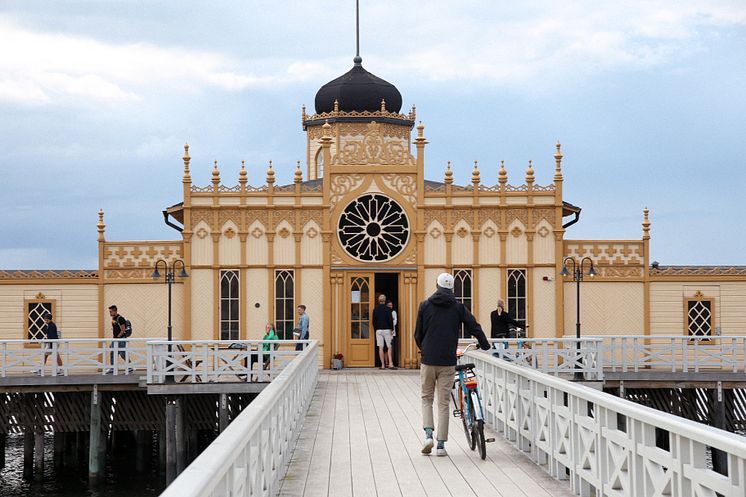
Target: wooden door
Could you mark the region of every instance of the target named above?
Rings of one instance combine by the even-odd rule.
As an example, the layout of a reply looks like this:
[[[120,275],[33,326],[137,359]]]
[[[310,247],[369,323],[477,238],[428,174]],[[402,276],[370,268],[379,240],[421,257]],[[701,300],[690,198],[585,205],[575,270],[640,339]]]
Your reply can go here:
[[[374,367],[374,353],[375,333],[372,327],[372,315],[374,292],[374,273],[355,273],[347,275],[346,294],[345,298],[346,306],[345,325],[348,356],[345,361],[345,366],[358,367]]]

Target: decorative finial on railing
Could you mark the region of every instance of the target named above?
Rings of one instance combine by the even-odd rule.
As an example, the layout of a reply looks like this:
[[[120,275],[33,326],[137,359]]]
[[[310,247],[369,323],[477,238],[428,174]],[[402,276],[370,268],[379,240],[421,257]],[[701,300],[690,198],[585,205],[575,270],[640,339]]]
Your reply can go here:
[[[330,137],[331,135],[331,126],[328,121],[329,120],[325,120],[325,122],[322,126],[322,136],[325,137]]]
[[[241,169],[239,173],[239,182],[242,186],[243,190],[243,186],[247,183],[247,172],[245,168],[245,162],[243,159],[241,162]]]
[[[499,171],[499,180],[498,180],[501,185],[505,185],[506,184],[508,179],[507,174],[506,167],[505,169],[504,161],[501,161],[501,165]]]
[[[534,171],[531,160],[529,160],[528,169],[527,167],[525,179],[527,185],[531,185],[533,184],[535,179],[534,175]]]
[[[300,161],[297,161],[297,163],[294,175],[294,179],[295,183],[301,183],[302,181],[302,173],[301,168]]]
[[[643,232],[643,240],[649,239],[650,237],[650,226],[651,224],[649,220],[649,210],[646,206],[643,211],[644,216],[642,224]]]
[[[188,143],[185,143],[184,148],[184,154],[182,158],[184,163],[184,171],[183,178],[184,182],[191,182],[190,173],[190,161],[191,159],[189,153],[189,147]]]
[[[381,112],[385,112],[386,110],[386,106],[385,99],[382,99],[381,102],[381,106],[380,108]]]
[[[453,183],[453,175],[451,167],[451,161],[447,161],[447,167],[445,173],[444,181],[446,185],[449,185]]]
[[[415,121],[416,119],[416,106],[413,104],[410,111],[409,118],[411,121]]]
[[[561,164],[563,156],[561,152],[561,145],[559,141],[557,141],[556,146],[556,152],[554,156],[556,164],[555,170],[554,181],[562,181],[563,177],[562,176],[561,168]]]
[[[333,110],[335,113],[339,112],[339,103],[338,99],[335,99],[334,104]]]
[[[275,179],[275,173],[273,169],[272,160],[270,160],[269,163],[268,169],[266,175],[266,181],[268,185],[272,185],[274,183]]]
[[[472,182],[475,187],[480,184],[480,172],[478,168],[478,161],[474,160],[474,167],[472,173]]]
[[[104,211],[101,209],[99,209],[98,214],[98,222],[97,226],[98,232],[98,241],[100,242],[104,242],[105,240],[104,234],[105,232],[104,215]]]
[[[212,182],[214,186],[215,190],[216,189],[220,183],[220,172],[219,172],[217,160],[214,161],[214,166],[212,172]]]
[[[417,131],[417,135],[418,139],[421,138],[425,139],[424,138],[424,125],[421,120],[416,127]]]
[[[307,116],[306,109],[305,105],[302,105],[302,120],[304,123],[307,119]]]

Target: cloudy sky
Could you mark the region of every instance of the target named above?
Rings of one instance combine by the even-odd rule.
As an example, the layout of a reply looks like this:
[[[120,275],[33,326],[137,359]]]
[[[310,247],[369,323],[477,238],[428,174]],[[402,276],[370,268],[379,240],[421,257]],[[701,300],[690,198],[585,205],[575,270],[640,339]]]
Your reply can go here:
[[[746,231],[742,222],[746,179],[746,3],[741,0],[484,2],[361,0],[361,51],[366,69],[398,86],[406,109],[415,103],[428,139],[426,177],[441,180],[447,159],[454,162],[456,182],[469,182],[472,161],[479,160],[484,184],[496,183],[500,159],[505,161],[512,184],[522,183],[528,159],[533,159],[539,184],[552,182],[554,142],[564,144],[565,199],[583,208],[581,222],[571,228],[566,238],[640,238],[643,206],[651,208],[653,258],[664,264],[746,264]],[[191,143],[193,182],[207,185],[213,160],[218,160],[225,184],[236,184],[241,159],[246,160],[252,185],[263,184],[267,161],[274,160],[279,182],[291,181],[294,163],[306,154],[299,107],[311,107],[318,87],[350,69],[354,52],[354,1],[168,1],[0,0],[0,232],[0,268],[96,268],[96,211],[106,211],[107,240],[174,239],[178,234],[163,224],[161,209],[180,201],[183,142]]]

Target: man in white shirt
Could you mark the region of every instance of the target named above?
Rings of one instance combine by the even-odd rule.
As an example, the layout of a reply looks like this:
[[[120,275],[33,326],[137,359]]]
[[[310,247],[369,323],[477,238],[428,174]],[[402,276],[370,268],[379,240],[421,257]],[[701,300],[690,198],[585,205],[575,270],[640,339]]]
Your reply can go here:
[[[395,310],[394,309],[393,302],[389,300],[388,302],[387,300],[387,307],[392,310],[393,325],[392,336],[396,336],[396,328],[398,320],[397,319],[397,314]]]

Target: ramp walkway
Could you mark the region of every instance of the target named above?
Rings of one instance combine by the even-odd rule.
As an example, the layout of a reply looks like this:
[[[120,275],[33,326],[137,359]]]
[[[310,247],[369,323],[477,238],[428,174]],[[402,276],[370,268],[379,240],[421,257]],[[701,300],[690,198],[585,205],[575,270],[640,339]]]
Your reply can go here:
[[[487,445],[487,459],[482,462],[477,453],[468,448],[460,419],[451,417],[447,457],[425,456],[420,453],[422,434],[418,371],[344,370],[321,372],[286,473],[280,484],[279,495],[285,497],[359,497],[390,496],[417,497],[422,496],[489,497],[548,497],[573,495],[567,481],[558,481],[489,427],[485,427],[486,437],[494,437],[496,441]]]

